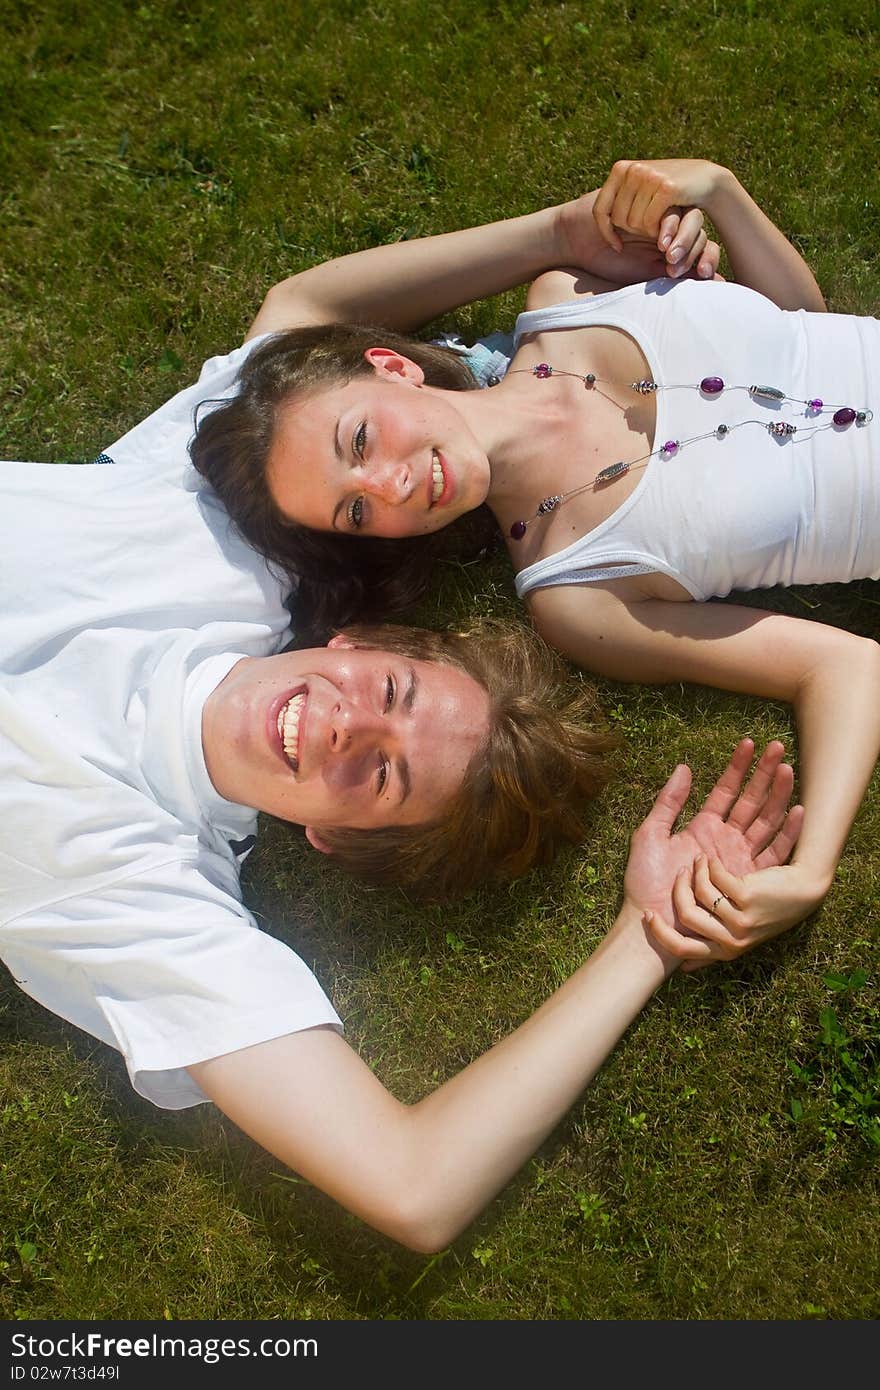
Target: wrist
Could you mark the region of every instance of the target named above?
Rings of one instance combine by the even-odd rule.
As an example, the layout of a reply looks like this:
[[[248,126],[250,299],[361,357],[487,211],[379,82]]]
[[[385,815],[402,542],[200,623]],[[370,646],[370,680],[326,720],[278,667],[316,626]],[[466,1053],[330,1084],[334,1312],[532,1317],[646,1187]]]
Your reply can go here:
[[[797,870],[803,882],[805,892],[814,900],[818,902],[826,896],[832,886],[838,860],[832,865],[824,864],[818,865],[808,859],[798,858],[796,853],[789,866]]]
[[[736,177],[730,170],[723,166],[712,164],[709,184],[709,190],[702,203],[703,210],[719,226],[719,219],[723,220],[726,211],[729,212],[738,202],[748,198],[745,190]]]
[[[620,911],[607,939],[615,938],[629,955],[631,968],[640,968],[649,974],[656,974],[657,985],[669,978],[678,968],[682,961],[663,948],[643,921],[644,909],[625,897]]]
[[[589,269],[591,256],[606,247],[593,217],[593,209],[599,190],[594,190],[547,210],[553,215],[552,239],[553,243],[552,262],[548,263],[547,269],[569,266],[580,269]]]

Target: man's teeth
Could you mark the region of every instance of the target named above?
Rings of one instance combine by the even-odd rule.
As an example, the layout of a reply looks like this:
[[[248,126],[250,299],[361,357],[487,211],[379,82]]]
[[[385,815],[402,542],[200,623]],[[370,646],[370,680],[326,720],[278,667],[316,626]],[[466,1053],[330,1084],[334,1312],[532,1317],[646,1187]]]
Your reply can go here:
[[[436,503],[439,499],[443,491],[444,485],[444,476],[442,467],[437,453],[435,450],[432,454],[432,477],[433,481],[432,494],[432,502]]]
[[[299,733],[300,720],[307,695],[303,692],[292,697],[281,710],[278,716],[277,725],[285,755],[296,765],[298,761]]]

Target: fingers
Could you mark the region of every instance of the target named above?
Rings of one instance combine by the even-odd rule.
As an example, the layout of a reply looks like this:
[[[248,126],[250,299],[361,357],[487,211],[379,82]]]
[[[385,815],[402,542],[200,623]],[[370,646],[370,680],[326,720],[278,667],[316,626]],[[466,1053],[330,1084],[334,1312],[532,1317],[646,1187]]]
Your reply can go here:
[[[794,849],[803,826],[805,811],[803,805],[795,805],[787,814],[778,833],[772,841],[754,860],[755,868],[760,869],[786,864]]]
[[[661,220],[658,239],[658,248],[665,253],[672,245],[678,231],[681,218],[681,210],[677,208],[670,208]]]
[[[717,815],[725,819],[736,801],[742,787],[743,781],[751,764],[754,753],[754,742],[749,738],[745,738],[738,743],[727,766],[703,804],[702,811]]]
[[[616,251],[623,251],[623,242],[615,230],[611,214],[624,175],[619,162],[612,169],[596,198],[593,208],[593,216],[601,236]]]
[[[678,873],[673,887],[672,900],[679,926],[674,928],[656,912],[646,913],[643,920],[664,950],[683,963],[684,969],[694,969],[715,961],[729,961],[740,955],[747,947],[736,925],[728,925],[719,918],[723,904],[719,902],[715,913],[710,912],[695,897],[688,869],[683,869]],[[718,900],[718,891],[709,884],[712,898]],[[708,879],[704,875],[703,884],[699,891],[703,894]]]
[[[701,855],[694,861],[693,890],[695,902],[728,927],[736,925],[734,915],[740,907],[743,884],[740,877],[728,871],[719,859],[714,858],[710,861],[706,855]]]
[[[687,800],[691,788],[692,776],[687,764],[679,764],[675,769],[657,796],[649,813],[639,829],[654,828],[670,833]]]
[[[721,248],[717,242],[709,240],[702,254],[694,267],[694,272],[700,279],[715,280],[723,280],[722,276],[718,275],[718,266],[720,262]]]
[[[794,784],[794,772],[789,764],[780,763],[774,773],[762,805],[758,808],[751,823],[745,831],[745,838],[750,846],[753,856],[762,851],[780,830],[785,819]],[[739,810],[735,806],[730,819],[735,824],[734,818]],[[748,787],[744,796],[750,791]]]
[[[784,746],[779,740],[772,740],[765,748],[748,782],[731,809],[727,818],[729,824],[744,832],[749,831],[771,795],[784,753]],[[789,797],[794,774],[788,769],[791,779],[785,801]],[[787,775],[783,774],[783,784]]]
[[[681,214],[677,232],[669,247],[667,258],[670,267],[668,271],[669,276],[677,277],[688,274],[701,257],[708,243],[708,237],[703,225],[703,214],[699,208],[691,208]]]
[[[696,961],[702,964],[709,964],[714,958],[712,944],[697,937],[686,937],[666,922],[658,913],[651,911],[643,914],[643,923],[656,940],[659,946],[681,962]]]

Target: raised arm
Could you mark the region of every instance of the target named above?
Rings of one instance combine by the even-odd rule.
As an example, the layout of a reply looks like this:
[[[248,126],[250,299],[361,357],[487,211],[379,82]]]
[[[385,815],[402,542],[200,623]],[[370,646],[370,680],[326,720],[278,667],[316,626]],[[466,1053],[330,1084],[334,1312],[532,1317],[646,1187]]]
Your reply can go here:
[[[782,308],[823,311],[826,306],[818,284],[800,254],[756,204],[729,169],[705,160],[672,159],[652,161],[617,161],[594,202],[594,215],[600,231],[608,246],[623,249],[617,228],[641,235],[662,237],[661,223],[670,206],[686,203],[700,207],[711,219],[725,247],[736,281],[761,293]]]
[[[665,273],[665,263],[652,238],[632,237],[620,256],[608,251],[593,217],[595,191],[574,200],[519,217],[454,232],[376,247],[325,262],[279,282],[269,291],[246,337],[312,323],[345,322],[377,323],[407,333],[439,315],[478,298],[487,297],[534,279],[538,274],[561,265],[575,266],[622,285]],[[718,247],[708,248],[700,211],[678,223],[669,252],[675,251],[678,265],[693,263],[700,256],[717,266]]]
[[[689,769],[679,765],[633,840],[623,908],[604,941],[582,967],[513,1033],[418,1103],[408,1106],[396,1100],[336,1032],[322,1028],[308,1030],[192,1066],[189,1071],[218,1106],[257,1142],[364,1220],[411,1248],[428,1253],[444,1248],[472,1220],[530,1156],[583,1090],[639,1011],[679,963],[676,954],[658,943],[660,930],[679,940],[673,920],[672,890],[686,905],[687,891],[679,870],[690,880],[695,855],[706,846],[702,836],[672,830],[690,789]],[[754,750],[744,743],[717,786],[743,813],[724,844],[709,837],[731,868],[751,860],[760,850],[772,862],[783,862],[797,836],[798,815],[786,820],[787,796],[774,767],[762,797],[736,800]],[[748,835],[760,817],[759,832]]]
[[[608,590],[574,586],[542,589],[530,596],[530,606],[540,632],[548,642],[585,667],[618,680],[651,682],[688,681],[792,703],[798,723],[801,795],[806,809],[804,826],[792,864],[769,875],[755,876],[740,888],[741,925],[761,933],[768,924],[790,925],[816,907],[830,886],[842,849],[880,752],[880,647],[874,642],[824,624],[722,603],[625,602]]]

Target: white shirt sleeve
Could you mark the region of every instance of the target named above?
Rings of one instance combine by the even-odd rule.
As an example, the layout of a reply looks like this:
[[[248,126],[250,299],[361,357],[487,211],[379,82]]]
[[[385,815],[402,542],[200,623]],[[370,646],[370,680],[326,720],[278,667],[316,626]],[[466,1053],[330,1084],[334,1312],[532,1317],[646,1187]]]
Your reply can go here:
[[[22,989],[52,1011],[122,1052],[134,1089],[158,1106],[175,1110],[204,1102],[206,1098],[185,1069],[192,1064],[321,1024],[342,1028],[339,1018],[310,968],[288,945],[258,928],[250,914],[218,880],[213,883],[193,861],[177,859],[140,869],[96,889],[43,906],[5,923],[0,938],[0,955]]]

